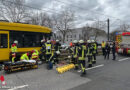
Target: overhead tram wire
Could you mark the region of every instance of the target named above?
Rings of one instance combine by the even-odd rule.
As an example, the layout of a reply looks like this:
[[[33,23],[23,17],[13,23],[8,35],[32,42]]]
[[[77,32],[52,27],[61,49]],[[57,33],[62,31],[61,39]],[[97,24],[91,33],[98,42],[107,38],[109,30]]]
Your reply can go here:
[[[54,12],[59,10],[57,10],[54,11],[54,9],[46,8],[47,9],[52,10],[50,11],[43,9],[38,8],[30,6],[17,3],[10,1],[4,0],[5,2],[9,2],[15,4],[16,4],[30,8],[37,10],[38,10],[51,13],[60,14],[60,13]],[[45,8],[45,7],[44,6],[44,8]]]
[[[76,7],[83,10],[87,10],[84,8],[80,7],[76,5],[71,4],[63,1],[55,0],[57,2],[65,4],[70,4],[72,8],[73,7]],[[108,15],[95,11],[91,11],[91,12],[95,12],[93,13],[98,12],[96,14],[107,16],[113,18],[118,19],[122,21],[124,21],[116,17]]]
[[[58,11],[56,10],[54,11],[54,9],[46,8],[47,9],[51,10],[52,11],[44,10],[44,9],[39,9],[40,8],[32,7],[33,6],[23,5],[23,4],[19,4],[11,1],[7,1],[7,0],[5,0],[5,2],[9,2],[14,4],[18,4],[18,5],[25,6],[25,7],[31,8],[36,10],[44,11],[45,12],[54,14],[55,13],[55,14],[60,14],[60,13],[55,12],[55,11]],[[74,5],[74,7],[77,7],[81,9],[86,10],[83,8]],[[55,1],[58,1],[63,3],[62,1],[56,0]],[[106,15],[103,14],[100,14],[100,15],[103,15],[106,16]],[[92,21],[98,21],[98,20],[92,20]],[[121,21],[121,19],[117,19]],[[77,15],[76,17],[78,17]],[[112,17],[111,15],[110,17]],[[114,19],[115,17],[113,17]],[[106,21],[106,20],[103,20]],[[65,3],[64,3],[65,4]],[[45,8],[45,7],[44,8]],[[107,15],[108,16],[108,15]],[[103,22],[103,21],[102,22]]]

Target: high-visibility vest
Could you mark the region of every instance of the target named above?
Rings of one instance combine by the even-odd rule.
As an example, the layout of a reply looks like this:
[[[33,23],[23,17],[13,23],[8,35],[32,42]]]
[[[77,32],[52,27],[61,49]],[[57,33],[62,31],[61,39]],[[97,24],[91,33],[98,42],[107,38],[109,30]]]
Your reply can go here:
[[[13,44],[11,46],[11,52],[17,52],[17,46]]]
[[[29,60],[29,56],[28,58],[27,53],[23,54],[20,58],[20,60]]]
[[[38,50],[36,50],[35,48],[35,52],[38,56],[39,54]]]
[[[105,48],[106,43],[104,43],[106,42],[102,43],[102,48]]]
[[[34,52],[32,55],[31,59],[35,59],[38,58],[38,53]]]
[[[52,48],[52,45],[50,44],[45,43],[47,44],[45,44],[46,48],[46,54],[52,54],[52,50],[51,52]]]

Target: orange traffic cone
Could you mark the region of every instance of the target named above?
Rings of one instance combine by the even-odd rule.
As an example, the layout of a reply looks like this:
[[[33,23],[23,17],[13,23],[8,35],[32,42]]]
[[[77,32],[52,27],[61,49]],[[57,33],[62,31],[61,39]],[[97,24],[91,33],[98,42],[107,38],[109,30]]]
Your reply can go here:
[[[3,75],[1,75],[0,79],[3,87],[4,85],[5,87],[6,83]]]

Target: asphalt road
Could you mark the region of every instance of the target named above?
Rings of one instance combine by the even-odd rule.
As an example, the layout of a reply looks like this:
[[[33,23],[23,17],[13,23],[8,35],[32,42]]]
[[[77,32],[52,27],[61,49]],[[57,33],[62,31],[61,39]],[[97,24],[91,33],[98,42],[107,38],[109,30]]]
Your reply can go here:
[[[47,70],[45,64],[39,66],[39,69],[36,69],[18,72],[13,73],[9,74],[5,74],[4,71],[1,71],[0,74],[3,75],[4,75],[6,83],[7,83],[6,87],[1,87],[0,90],[130,90],[130,57],[126,56],[117,56],[117,60],[116,61],[110,60],[112,59],[111,55],[109,60],[104,60],[103,56],[97,56],[97,63],[94,67],[90,69],[86,68],[87,74],[87,76],[85,77],[80,77],[80,70],[76,71],[75,70],[71,70],[62,74],[58,74],[55,69],[56,68],[55,66],[53,70]]]

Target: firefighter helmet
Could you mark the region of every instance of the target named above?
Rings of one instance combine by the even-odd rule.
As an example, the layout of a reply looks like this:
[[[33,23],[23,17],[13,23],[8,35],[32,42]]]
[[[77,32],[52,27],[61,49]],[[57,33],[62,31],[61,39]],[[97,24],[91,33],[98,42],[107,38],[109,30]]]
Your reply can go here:
[[[76,40],[74,40],[73,43],[78,43],[78,41]]]
[[[16,44],[18,44],[18,41],[16,40],[13,42]]]
[[[84,41],[82,40],[80,40],[79,43],[84,43]]]
[[[91,40],[87,40],[87,43],[91,43]]]

